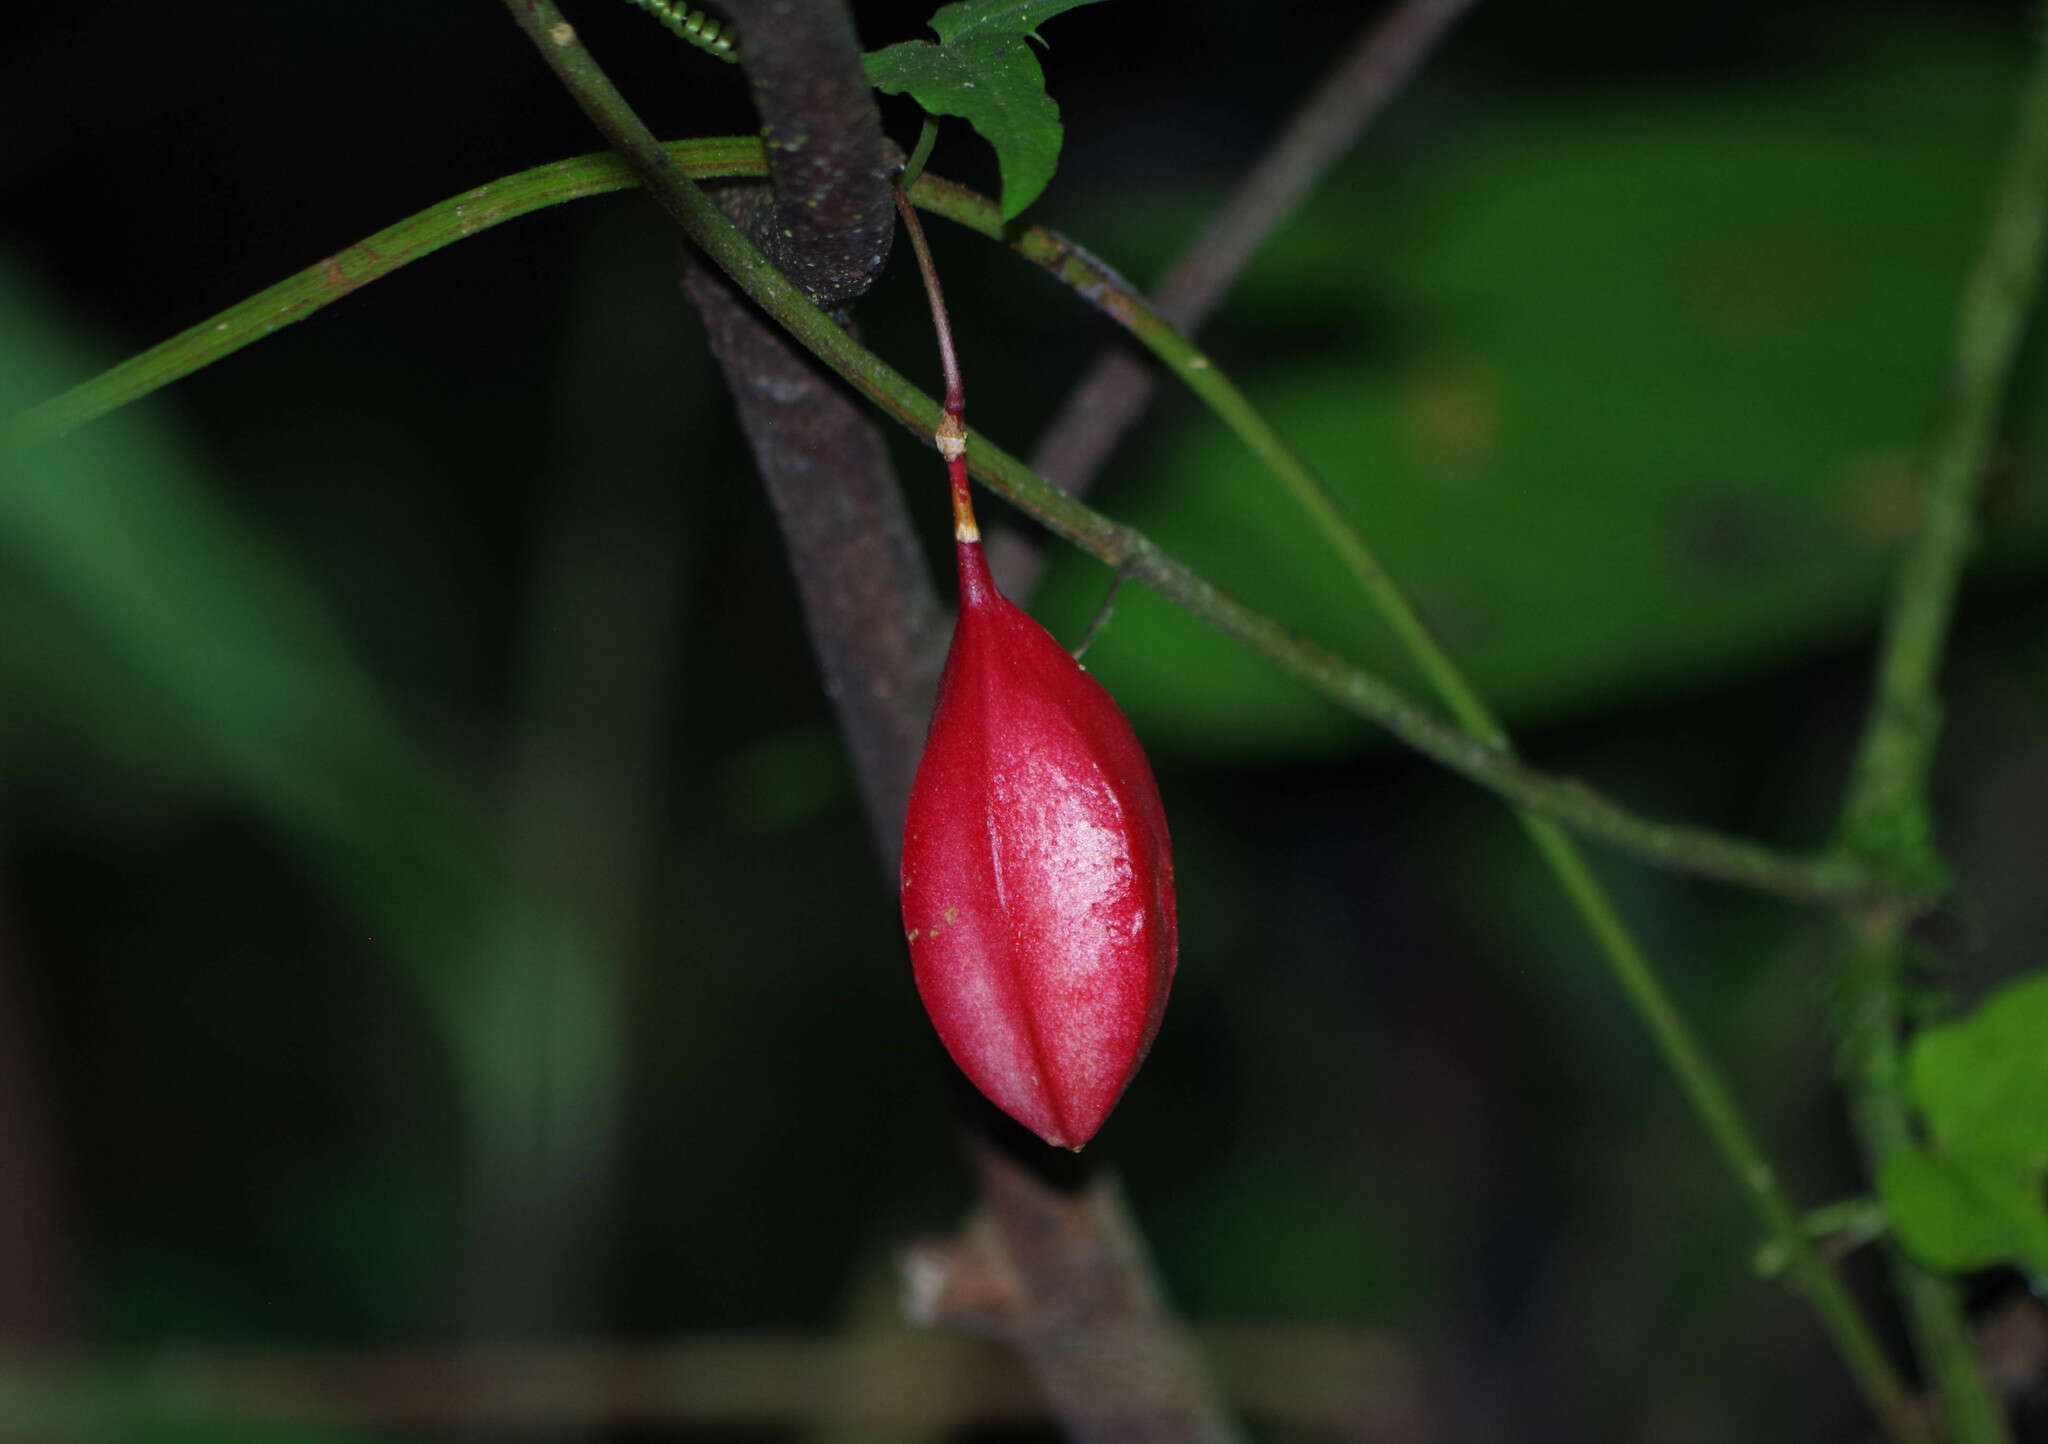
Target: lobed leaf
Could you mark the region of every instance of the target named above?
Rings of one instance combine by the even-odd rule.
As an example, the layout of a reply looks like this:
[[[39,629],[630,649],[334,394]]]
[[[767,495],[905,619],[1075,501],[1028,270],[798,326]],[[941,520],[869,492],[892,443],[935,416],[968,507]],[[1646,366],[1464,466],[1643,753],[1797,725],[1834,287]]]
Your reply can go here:
[[[2027,975],[1993,995],[1966,1019],[1922,1030],[1913,1041],[1907,1059],[1908,1090],[1940,1146],[2006,1162],[2037,1173],[2048,1168],[2048,971]]]
[[[937,10],[930,23],[940,41],[906,41],[866,54],[864,61],[869,82],[889,94],[908,94],[928,112],[964,118],[996,151],[1002,175],[1001,204],[1005,220],[1016,217],[1042,193],[1055,170],[1063,138],[1058,108],[1046,91],[1042,70],[1027,41],[1048,18],[1094,0],[961,0]]]
[[[2019,1263],[2038,1277],[2048,1277],[2048,1206],[2044,1206],[2040,1175],[2002,1160],[1967,1154],[1944,1154],[1908,1147],[1888,1156],[1880,1171],[1879,1186],[1892,1226],[1903,1246],[1925,1265],[1946,1272],[1967,1272],[2008,1263]]]

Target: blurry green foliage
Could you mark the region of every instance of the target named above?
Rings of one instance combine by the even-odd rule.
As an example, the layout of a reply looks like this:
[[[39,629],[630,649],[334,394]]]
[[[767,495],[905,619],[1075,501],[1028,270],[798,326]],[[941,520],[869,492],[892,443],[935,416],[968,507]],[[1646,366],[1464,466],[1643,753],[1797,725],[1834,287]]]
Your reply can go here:
[[[1481,692],[1512,718],[1548,717],[1725,679],[1796,655],[1869,624],[1895,549],[1914,523],[1914,458],[1939,416],[1955,302],[2008,126],[2018,55],[1948,35],[1875,40],[1857,65],[1697,93],[1629,93],[1502,108],[1409,166],[1360,166],[1321,192],[1260,256],[1219,328],[1216,355],[1331,485]],[[1338,564],[1242,448],[1207,420],[1182,427],[1106,505],[1239,597],[1383,673],[1415,681]],[[1218,635],[1150,599],[1123,602],[1090,656],[1152,746],[1223,754],[1313,753],[1354,744],[1361,727]],[[1141,275],[1190,229],[1201,205],[1180,194],[1071,222],[1089,242]],[[2038,558],[2048,530],[2036,469],[2025,456],[1994,490],[1993,563]],[[1105,585],[1098,567],[1067,554],[1047,579],[1043,612],[1063,635],[1077,635]],[[2022,426],[2040,412],[2038,388],[2022,397]]]
[[[1915,1037],[1908,1060],[1908,1084],[1936,1139],[1945,1147],[1966,1148],[2039,1169],[2048,1169],[2048,973],[2038,973],[2009,984],[1962,1021],[1926,1029]]]
[[[360,664],[310,572],[285,545],[249,521],[152,408],[139,408],[50,447],[0,451],[0,595],[14,604],[0,610],[0,768],[24,776],[59,746],[70,749],[72,786],[121,792],[137,782],[248,809],[296,851],[362,930],[361,956],[394,966],[442,1032],[484,1173],[544,1168],[604,1134],[618,1031],[610,982],[576,927],[514,877],[500,840],[408,742],[393,703]],[[47,377],[77,372],[76,344],[22,278],[0,268],[0,414],[12,414],[44,393]]]
[[[844,751],[837,735],[821,727],[791,730],[759,740],[728,760],[723,782],[724,805],[731,820],[750,830],[773,833],[806,823],[848,799],[853,792]]]
[[[1894,1224],[1908,1248],[1931,1265],[1956,1272],[2015,1262],[2048,1281],[2048,1070],[2048,973],[2035,973],[2006,986],[1963,1020],[1923,1030],[1914,1038],[1908,1058],[1908,1087],[1930,1131],[1930,1149],[1906,1149],[1887,1161],[1879,1183]]]

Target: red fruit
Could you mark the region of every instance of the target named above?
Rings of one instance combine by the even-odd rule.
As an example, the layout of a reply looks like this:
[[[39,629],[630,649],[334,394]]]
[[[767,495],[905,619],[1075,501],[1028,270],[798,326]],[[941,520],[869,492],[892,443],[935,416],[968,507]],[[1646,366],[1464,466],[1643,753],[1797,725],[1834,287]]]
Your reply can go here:
[[[1142,1062],[1160,1024],[1177,958],[1176,904],[1167,826],[1154,778],[1129,723],[1109,696],[1038,624],[996,591],[981,551],[956,456],[954,462],[961,610],[908,810],[901,872],[903,913],[919,995],[952,1058],[991,1101],[1053,1145],[1078,1149],[1098,1130]]]

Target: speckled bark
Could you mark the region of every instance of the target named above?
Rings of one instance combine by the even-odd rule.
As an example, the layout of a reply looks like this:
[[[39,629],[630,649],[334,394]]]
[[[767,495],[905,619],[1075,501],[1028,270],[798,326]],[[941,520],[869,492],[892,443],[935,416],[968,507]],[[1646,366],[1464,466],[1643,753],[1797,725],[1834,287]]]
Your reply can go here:
[[[700,313],[781,527],[825,687],[838,713],[880,855],[893,885],[901,845],[902,821],[945,651],[948,626],[876,427],[833,379],[732,292],[725,278],[694,262],[685,269],[684,292]],[[933,505],[942,504],[934,462]]]
[[[885,262],[896,223],[889,187],[898,163],[882,132],[873,89],[866,80],[850,16],[839,0],[729,0],[719,7],[734,21],[769,157],[773,211],[744,226],[762,252],[824,310],[840,310],[864,292]]]

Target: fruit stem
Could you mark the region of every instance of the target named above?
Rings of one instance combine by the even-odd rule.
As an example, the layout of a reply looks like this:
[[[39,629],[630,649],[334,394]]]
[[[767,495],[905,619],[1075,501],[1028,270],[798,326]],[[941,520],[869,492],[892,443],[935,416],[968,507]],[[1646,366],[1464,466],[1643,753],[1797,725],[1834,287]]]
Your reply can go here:
[[[945,302],[933,259],[918,214],[899,185],[893,193],[924,283],[939,348],[944,384],[943,417],[932,439],[947,463],[950,477],[956,542],[963,546],[981,541],[973,510],[965,460],[967,434],[964,419],[964,391]],[[967,566],[963,557],[963,584]]]

